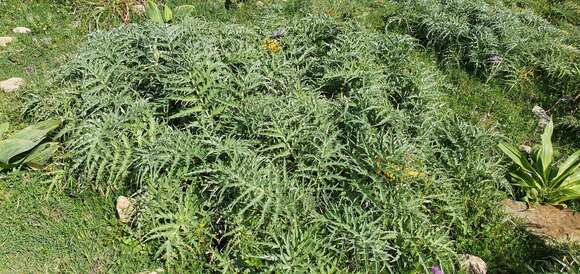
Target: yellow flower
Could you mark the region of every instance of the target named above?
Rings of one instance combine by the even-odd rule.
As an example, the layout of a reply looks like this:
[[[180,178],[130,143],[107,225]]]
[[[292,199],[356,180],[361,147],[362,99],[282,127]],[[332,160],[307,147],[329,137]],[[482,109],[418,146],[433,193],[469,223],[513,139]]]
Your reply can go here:
[[[266,39],[264,43],[264,47],[272,53],[275,53],[273,54],[280,52],[282,48],[279,41],[272,39]]]
[[[418,171],[408,168],[406,168],[405,171],[405,175],[409,177],[421,177],[425,175],[422,172]]]

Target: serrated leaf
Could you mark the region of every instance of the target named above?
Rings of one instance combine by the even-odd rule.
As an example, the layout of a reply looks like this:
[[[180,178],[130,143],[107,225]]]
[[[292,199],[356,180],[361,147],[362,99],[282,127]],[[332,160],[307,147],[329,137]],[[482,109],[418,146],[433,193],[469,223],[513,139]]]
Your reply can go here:
[[[173,119],[180,118],[192,115],[192,114],[201,112],[203,111],[203,107],[199,106],[194,106],[196,107],[189,108],[185,110],[179,112],[169,117],[169,119]]]

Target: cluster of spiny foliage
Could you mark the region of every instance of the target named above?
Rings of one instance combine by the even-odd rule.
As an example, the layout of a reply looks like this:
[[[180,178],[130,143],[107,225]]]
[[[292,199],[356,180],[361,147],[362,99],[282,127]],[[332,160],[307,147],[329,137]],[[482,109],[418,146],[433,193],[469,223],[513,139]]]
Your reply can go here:
[[[387,19],[390,25],[402,28],[408,33],[435,49],[443,62],[461,67],[488,80],[496,79],[510,88],[527,89],[530,83],[541,86],[545,93],[541,100],[545,107],[554,109],[554,113],[561,117],[565,116],[564,122],[580,134],[580,122],[578,108],[580,104],[579,92],[580,80],[580,31],[576,25],[569,31],[562,30],[543,18],[528,10],[514,11],[505,6],[499,1],[493,1],[447,0],[422,0],[420,1],[401,1],[398,11]]]
[[[252,27],[193,19],[171,26],[152,24],[130,25],[108,32],[94,33],[76,57],[62,69],[56,92],[31,94],[26,113],[35,119],[62,117],[66,124],[61,135],[65,153],[63,158],[68,189],[75,192],[96,191],[106,195],[116,194],[133,195],[139,202],[139,210],[127,232],[170,269],[237,272],[343,272],[390,273],[423,272],[435,265],[453,273],[459,252],[481,255],[494,270],[517,271],[527,254],[521,254],[527,240],[507,225],[496,207],[506,183],[494,149],[498,135],[460,120],[444,107],[439,96],[445,82],[433,66],[413,60],[414,39],[405,35],[371,31],[354,23],[340,23],[327,17],[308,17],[286,21],[266,19]]]

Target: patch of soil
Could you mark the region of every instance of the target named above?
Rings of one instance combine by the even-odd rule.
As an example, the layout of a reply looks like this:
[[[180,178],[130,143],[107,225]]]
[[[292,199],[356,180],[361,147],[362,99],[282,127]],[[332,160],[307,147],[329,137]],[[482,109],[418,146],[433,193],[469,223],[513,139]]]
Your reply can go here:
[[[576,214],[570,209],[562,209],[549,205],[540,205],[529,207],[526,203],[507,199],[500,202],[506,213],[523,221],[527,230],[545,240],[549,240],[561,243],[567,243],[576,242],[580,243],[580,214]]]

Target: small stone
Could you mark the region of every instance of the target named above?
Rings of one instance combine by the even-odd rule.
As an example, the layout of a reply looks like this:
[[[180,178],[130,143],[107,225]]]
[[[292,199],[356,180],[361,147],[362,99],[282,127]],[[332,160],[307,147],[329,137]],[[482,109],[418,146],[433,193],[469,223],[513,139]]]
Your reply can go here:
[[[526,145],[520,145],[519,147],[520,151],[524,153],[529,155],[530,154],[532,153],[532,148],[530,146]]]
[[[13,38],[11,37],[0,37],[0,46],[3,47],[7,46],[7,45],[13,41]]]
[[[460,267],[462,272],[469,274],[486,274],[487,272],[487,266],[485,262],[479,257],[468,254],[462,254],[464,255],[460,255],[461,262],[460,263]]]
[[[162,268],[158,268],[154,270],[148,270],[136,273],[139,274],[157,274],[164,273],[164,270]]]
[[[28,66],[24,68],[24,71],[29,74],[31,74],[35,72],[35,67],[33,66]]]
[[[117,199],[116,204],[116,208],[120,223],[126,224],[130,222],[135,212],[135,209],[134,200],[130,198],[123,196],[119,196]]]
[[[24,79],[16,77],[15,77],[2,81],[0,81],[0,90],[4,91],[5,92],[11,92],[15,91],[21,87],[23,84],[24,86],[25,81]]]
[[[28,28],[24,27],[17,27],[13,29],[13,32],[16,33],[21,34],[25,34],[30,32],[32,31]]]
[[[279,28],[273,31],[271,37],[273,39],[278,39],[282,37],[286,34],[286,30],[285,29],[281,27],[282,28]]]
[[[551,119],[550,117],[545,110],[541,107],[537,105],[533,107],[532,111],[537,118],[538,120],[538,126],[543,129],[549,122]]]
[[[503,59],[499,54],[495,53],[492,54],[491,53],[488,59],[489,62],[494,65],[498,65],[502,63]]]
[[[131,11],[136,14],[140,16],[144,14],[145,12],[145,6],[141,4],[135,4],[131,6]]]

